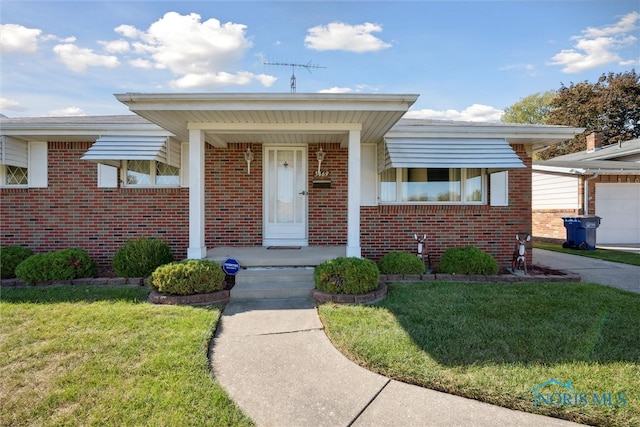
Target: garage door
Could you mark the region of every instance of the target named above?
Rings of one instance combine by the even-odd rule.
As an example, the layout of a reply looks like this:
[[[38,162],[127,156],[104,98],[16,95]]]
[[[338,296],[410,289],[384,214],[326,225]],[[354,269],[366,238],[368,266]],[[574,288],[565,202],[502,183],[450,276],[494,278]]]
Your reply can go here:
[[[596,215],[602,218],[600,226],[596,232],[596,239],[598,244],[634,243],[636,244],[640,243],[640,183],[596,183]]]

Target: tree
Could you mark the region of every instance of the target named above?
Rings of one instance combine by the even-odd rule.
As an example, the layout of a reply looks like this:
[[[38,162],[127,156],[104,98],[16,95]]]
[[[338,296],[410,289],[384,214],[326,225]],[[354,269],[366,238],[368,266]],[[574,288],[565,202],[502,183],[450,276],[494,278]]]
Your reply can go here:
[[[629,72],[603,74],[596,83],[583,82],[576,84],[571,83],[569,87],[562,85],[551,103],[551,110],[546,124],[563,125],[586,128],[585,132],[570,141],[553,146],[539,154],[540,159],[546,159],[586,149],[586,135],[596,131],[603,134],[603,145],[608,145],[631,139],[640,137],[640,76],[633,70]]]
[[[505,109],[501,121],[504,123],[541,124],[545,124],[552,109],[551,105],[556,95],[556,91],[549,91],[536,93],[532,95],[527,96],[511,106]]]
[[[584,133],[569,141],[554,145],[536,155],[541,159],[549,159],[560,155],[586,150],[586,135],[592,132],[600,132],[603,136],[603,145],[613,144],[618,142],[640,137],[640,76],[633,70],[628,72],[603,74],[596,83],[582,82],[576,84],[572,83],[567,88],[563,83],[559,90],[533,94],[521,100],[505,110],[502,122],[513,123],[560,125],[587,128]]]

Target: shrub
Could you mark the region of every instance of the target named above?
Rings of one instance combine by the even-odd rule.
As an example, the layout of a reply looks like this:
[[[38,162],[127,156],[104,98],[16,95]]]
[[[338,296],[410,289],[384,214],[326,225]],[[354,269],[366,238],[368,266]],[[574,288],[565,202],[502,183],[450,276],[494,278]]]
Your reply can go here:
[[[0,248],[0,279],[10,279],[16,277],[15,271],[17,266],[33,254],[33,251],[25,247],[14,245]]]
[[[425,269],[424,262],[417,255],[404,252],[390,252],[381,258],[378,264],[381,274],[401,274],[405,275],[420,274],[424,273]]]
[[[224,289],[225,275],[220,265],[214,262],[205,260],[187,260],[163,265],[159,267],[151,274],[150,285],[159,292],[181,295],[187,295],[217,291]]]
[[[442,256],[440,261],[439,270],[441,273],[454,274],[480,274],[493,275],[498,273],[498,264],[494,258],[489,254],[478,249],[472,246],[465,246],[447,249]]]
[[[315,288],[321,291],[334,294],[364,294],[377,288],[379,279],[379,269],[373,261],[365,259],[353,257],[340,257],[335,259],[329,260],[317,266],[314,271]]]
[[[174,260],[169,244],[159,239],[141,237],[143,238],[128,241],[115,252],[112,264],[116,275],[120,277],[149,277],[157,267],[170,263]]]
[[[86,251],[81,249],[72,248],[43,254],[32,255],[17,266],[15,273],[18,278],[28,283],[32,284],[40,282],[53,281],[70,280],[81,278],[93,277],[97,272],[97,263],[90,257]]]

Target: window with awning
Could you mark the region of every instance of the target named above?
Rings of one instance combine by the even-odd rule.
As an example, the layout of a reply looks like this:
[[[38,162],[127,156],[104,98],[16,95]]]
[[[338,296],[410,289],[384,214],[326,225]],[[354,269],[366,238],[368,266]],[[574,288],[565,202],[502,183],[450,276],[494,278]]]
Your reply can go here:
[[[105,136],[99,138],[81,158],[85,160],[108,165],[120,168],[123,161],[153,161],[163,163],[174,167],[179,168],[181,155],[179,143],[173,139],[167,136]]]
[[[457,168],[461,169],[476,168],[485,168],[489,173],[493,172],[526,167],[505,139],[463,139],[441,138],[413,138],[387,137],[379,147],[378,166],[379,173],[392,168]]]

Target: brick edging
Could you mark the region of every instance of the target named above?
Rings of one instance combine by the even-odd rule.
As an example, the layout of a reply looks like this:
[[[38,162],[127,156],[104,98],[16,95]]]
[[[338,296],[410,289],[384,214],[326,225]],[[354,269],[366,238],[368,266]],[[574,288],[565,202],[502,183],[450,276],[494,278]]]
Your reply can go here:
[[[579,282],[581,279],[579,275],[574,273],[561,271],[555,271],[542,274],[517,275],[513,274],[485,275],[443,274],[439,273],[416,275],[380,275],[380,281],[385,283],[398,282],[437,281],[472,282],[512,283],[523,282]]]
[[[129,285],[142,286],[146,284],[146,278],[125,278],[117,277],[115,278],[83,278],[68,280],[42,282],[32,285],[29,284],[19,279],[4,279],[0,280],[0,287],[35,287],[58,286],[70,286],[68,285],[79,286],[114,285]]]
[[[224,290],[206,293],[186,295],[176,295],[163,293],[153,290],[149,293],[148,302],[155,304],[178,305],[224,305],[228,304],[230,296],[230,290]]]
[[[311,295],[314,300],[319,303],[332,302],[342,304],[355,304],[366,303],[364,304],[373,303],[379,301],[386,297],[388,290],[387,284],[380,281],[378,288],[365,294],[331,294],[314,289],[311,291]]]

